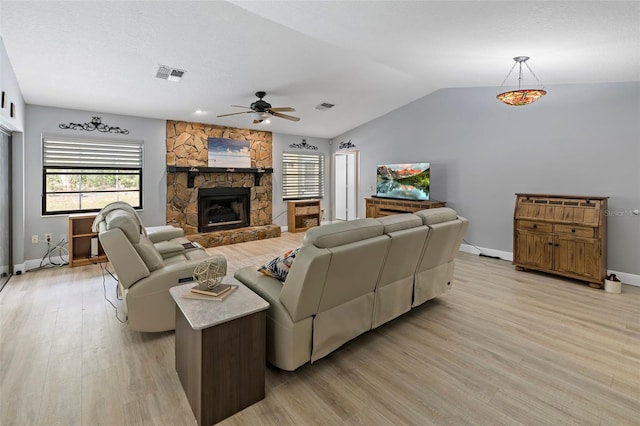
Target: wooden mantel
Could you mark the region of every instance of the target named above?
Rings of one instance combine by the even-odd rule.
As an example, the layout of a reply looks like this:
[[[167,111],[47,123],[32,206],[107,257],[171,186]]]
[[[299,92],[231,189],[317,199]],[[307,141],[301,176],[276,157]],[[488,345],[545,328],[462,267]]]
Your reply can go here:
[[[195,176],[200,173],[253,173],[255,178],[255,185],[259,186],[260,177],[265,174],[269,174],[273,173],[273,168],[236,168],[214,167],[200,167],[190,166],[184,167],[167,165],[167,172],[184,172],[188,173],[187,184],[187,188],[193,188],[194,184]]]

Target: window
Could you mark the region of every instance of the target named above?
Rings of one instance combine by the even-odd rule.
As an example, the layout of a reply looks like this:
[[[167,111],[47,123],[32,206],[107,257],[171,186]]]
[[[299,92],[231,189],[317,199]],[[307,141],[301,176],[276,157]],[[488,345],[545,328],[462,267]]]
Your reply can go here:
[[[283,199],[295,199],[322,198],[324,194],[324,154],[317,154],[283,153]]]
[[[53,137],[43,137],[43,186],[42,209],[43,215],[98,211],[107,204],[114,201],[126,201],[135,208],[142,208],[142,165],[143,141],[115,141],[80,139]]]

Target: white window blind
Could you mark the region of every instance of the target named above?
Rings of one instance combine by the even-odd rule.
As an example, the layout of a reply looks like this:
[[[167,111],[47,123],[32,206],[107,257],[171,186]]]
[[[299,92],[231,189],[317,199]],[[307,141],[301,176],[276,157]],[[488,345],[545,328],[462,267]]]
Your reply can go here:
[[[125,201],[135,208],[142,208],[143,141],[130,141],[95,139],[88,139],[44,136],[42,142],[43,181],[42,202],[42,214],[47,215],[98,211],[110,202]]]
[[[324,154],[318,154],[288,153],[283,153],[283,199],[295,199],[322,198],[324,194]]]
[[[142,169],[143,141],[117,141],[95,140],[83,140],[67,138],[45,137],[43,141],[43,167],[89,168],[94,167],[114,169]]]

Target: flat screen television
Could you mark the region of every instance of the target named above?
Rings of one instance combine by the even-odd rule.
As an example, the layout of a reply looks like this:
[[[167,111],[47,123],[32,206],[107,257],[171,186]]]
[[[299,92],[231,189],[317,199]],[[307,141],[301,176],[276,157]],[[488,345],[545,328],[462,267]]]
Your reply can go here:
[[[379,164],[377,167],[376,192],[376,197],[387,198],[394,198],[412,200],[430,200],[430,163],[422,162],[420,163],[388,164]]]

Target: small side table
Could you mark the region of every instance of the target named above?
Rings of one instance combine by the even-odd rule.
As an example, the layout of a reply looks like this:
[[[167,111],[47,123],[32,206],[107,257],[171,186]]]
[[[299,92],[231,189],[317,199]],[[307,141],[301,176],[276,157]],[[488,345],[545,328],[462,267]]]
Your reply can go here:
[[[171,288],[170,293],[176,303],[175,354],[177,372],[199,426],[212,425],[265,398],[265,376],[266,314],[269,304],[233,277],[226,276],[223,283],[239,285],[237,289],[223,301],[200,300],[181,297],[185,292],[189,292],[195,282]]]

